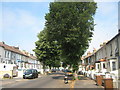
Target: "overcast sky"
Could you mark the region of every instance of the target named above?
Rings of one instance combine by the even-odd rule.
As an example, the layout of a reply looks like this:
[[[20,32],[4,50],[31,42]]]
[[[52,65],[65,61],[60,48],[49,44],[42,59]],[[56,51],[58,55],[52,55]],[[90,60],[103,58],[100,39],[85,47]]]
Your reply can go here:
[[[44,19],[45,14],[49,12],[49,2],[2,2],[4,3],[0,3],[0,12],[2,12],[2,14],[0,14],[0,41],[3,41],[7,44],[13,46],[18,46],[21,48],[19,49],[25,50],[33,54],[32,49],[36,48],[34,42],[39,39],[37,39],[37,34],[42,30],[43,30],[45,22],[45,17]],[[99,2],[97,3],[98,7],[96,13],[96,14],[94,17],[95,24],[96,24],[94,32],[94,35],[90,44],[90,46],[88,50],[86,51],[92,51],[94,47],[95,48],[99,49],[99,44],[103,42],[104,41],[109,40],[115,36],[118,32],[118,2]]]

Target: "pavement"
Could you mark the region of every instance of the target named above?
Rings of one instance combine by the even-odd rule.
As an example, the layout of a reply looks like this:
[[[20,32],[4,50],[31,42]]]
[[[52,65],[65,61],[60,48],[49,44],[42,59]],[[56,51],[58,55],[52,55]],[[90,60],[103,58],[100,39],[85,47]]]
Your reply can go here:
[[[25,80],[19,77],[11,79],[4,79],[0,80],[1,82],[2,80],[2,85],[10,84],[15,83],[19,81],[23,81]]]
[[[88,78],[82,75],[79,76],[81,77],[80,80],[75,80],[74,87],[75,88],[80,88],[93,89],[93,88],[103,90],[104,88],[105,87],[96,85],[96,82],[95,81]]]

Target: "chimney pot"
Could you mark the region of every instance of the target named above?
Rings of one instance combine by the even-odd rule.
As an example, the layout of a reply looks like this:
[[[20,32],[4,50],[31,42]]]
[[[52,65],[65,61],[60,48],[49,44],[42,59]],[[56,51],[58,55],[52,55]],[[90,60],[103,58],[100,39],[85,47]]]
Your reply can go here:
[[[5,44],[4,40],[2,43]]]
[[[19,47],[12,46],[16,49],[19,49]]]

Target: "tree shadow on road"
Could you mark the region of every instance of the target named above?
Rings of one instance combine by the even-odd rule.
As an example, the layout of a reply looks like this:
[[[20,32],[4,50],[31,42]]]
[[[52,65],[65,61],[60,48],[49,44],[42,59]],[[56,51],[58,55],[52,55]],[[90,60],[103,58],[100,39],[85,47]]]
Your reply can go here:
[[[58,73],[55,72],[53,73],[48,74],[51,75],[64,75],[64,73],[62,73],[56,72]]]
[[[54,76],[51,78],[56,79],[63,80],[64,78],[64,76]]]
[[[55,79],[64,80],[64,77],[66,76],[54,76],[51,78]],[[68,80],[73,80],[73,77],[72,76],[68,76]]]
[[[89,78],[85,76],[81,75],[77,77],[79,78],[77,79],[82,80],[88,80]]]

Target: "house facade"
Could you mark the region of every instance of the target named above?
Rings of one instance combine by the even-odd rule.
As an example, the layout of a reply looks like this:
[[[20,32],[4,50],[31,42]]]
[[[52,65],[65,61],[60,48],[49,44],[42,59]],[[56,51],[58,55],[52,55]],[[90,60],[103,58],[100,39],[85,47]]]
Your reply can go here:
[[[3,75],[1,76],[2,78],[5,73],[10,73],[10,75],[12,71],[12,75],[15,76],[21,76],[22,78],[23,72],[25,69],[36,69],[40,72],[43,73],[41,72],[42,70],[42,66],[40,62],[38,61],[36,57],[31,54],[30,54],[27,52],[19,50],[19,47],[10,46],[5,44],[4,42],[0,42],[0,75]]]
[[[103,42],[105,43],[101,44],[99,49],[95,51],[91,52],[93,53],[88,52],[91,54],[87,54],[87,56],[82,57],[82,61],[81,59],[83,67],[82,69],[84,70],[82,72],[88,77],[93,78],[91,79],[95,79],[95,75],[104,75],[106,79],[107,78],[112,78],[113,80],[113,84],[115,88],[120,88],[119,86],[120,84],[120,33],[119,33],[109,41],[107,42]]]

